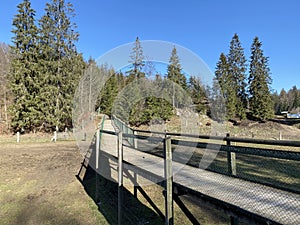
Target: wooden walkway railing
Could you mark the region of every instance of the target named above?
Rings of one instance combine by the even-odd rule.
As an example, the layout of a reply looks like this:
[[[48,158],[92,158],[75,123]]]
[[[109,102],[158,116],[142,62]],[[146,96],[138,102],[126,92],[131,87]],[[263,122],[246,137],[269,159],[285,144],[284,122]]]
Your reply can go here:
[[[178,201],[178,193],[187,193],[196,195],[210,203],[222,208],[232,216],[232,222],[236,222],[237,217],[246,219],[252,223],[279,224],[300,224],[300,200],[299,189],[294,189],[290,190],[289,187],[280,189],[260,184],[251,180],[237,178],[236,154],[244,154],[250,157],[253,156],[292,161],[300,165],[300,151],[275,150],[264,146],[264,148],[239,146],[231,146],[232,142],[238,143],[261,144],[269,146],[274,145],[300,147],[300,141],[286,141],[247,139],[236,138],[228,136],[224,137],[215,136],[215,137],[203,135],[199,136],[184,134],[152,132],[161,135],[165,135],[165,138],[151,137],[144,135],[137,135],[137,133],[151,133],[147,131],[139,131],[133,130],[128,126],[124,129],[119,125],[117,132],[105,130],[105,126],[101,132],[109,136],[116,136],[118,131],[119,144],[114,147],[118,148],[118,155],[114,155],[119,158],[119,181],[122,181],[123,171],[123,167],[134,167],[134,171],[142,175],[147,174],[148,178],[152,176],[153,180],[158,179],[158,177],[166,179],[165,186],[166,211],[165,212],[166,224],[172,224],[173,219],[172,210],[173,200]],[[182,167],[179,162],[172,161],[172,146],[179,145],[188,147],[193,145],[200,149],[216,150],[227,153],[227,175],[217,173],[189,166],[186,166],[174,175],[172,169],[178,167]],[[159,157],[139,151],[135,140],[146,140],[149,142],[154,141],[164,141],[163,157]],[[223,141],[227,144],[222,144],[199,142],[175,139],[177,137],[187,137],[195,139],[208,139],[218,141]],[[159,165],[157,170],[149,171],[143,167],[138,160],[147,159],[147,163]],[[196,221],[186,208],[182,207],[193,223]],[[300,186],[299,174],[296,174],[295,182]],[[129,145],[123,143],[125,139]],[[123,186],[120,182],[118,186]],[[160,169],[165,167],[164,171]],[[145,165],[145,161],[141,164]]]

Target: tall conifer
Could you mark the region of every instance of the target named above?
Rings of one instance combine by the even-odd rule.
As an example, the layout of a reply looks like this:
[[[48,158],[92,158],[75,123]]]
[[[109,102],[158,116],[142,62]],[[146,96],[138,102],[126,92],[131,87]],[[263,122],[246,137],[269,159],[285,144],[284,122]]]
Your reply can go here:
[[[236,97],[236,101],[235,105],[236,109],[236,115],[242,119],[246,118],[247,99],[246,90],[246,72],[247,68],[246,63],[246,59],[244,54],[244,50],[241,45],[239,38],[237,34],[234,34],[234,35],[230,43],[230,47],[229,52],[227,56],[227,58],[229,69],[230,76],[232,77],[233,86]]]
[[[229,119],[233,119],[236,115],[237,96],[236,95],[236,82],[234,82],[234,78],[232,73],[230,73],[229,66],[226,55],[222,52],[217,63],[215,74],[215,82],[218,82],[219,87],[221,91],[226,108],[226,114],[227,112],[226,118]],[[216,84],[215,87],[216,89]]]
[[[43,74],[43,86],[41,98],[44,102],[42,109],[45,116],[45,122],[52,128],[57,127],[61,129],[67,127],[71,127],[73,96],[84,67],[84,62],[81,54],[78,53],[75,44],[78,41],[79,33],[75,31],[76,27],[76,24],[72,22],[72,18],[75,16],[72,4],[68,3],[66,4],[64,0],[52,0],[51,2],[46,4],[45,13],[39,22],[40,28],[40,62]]]
[[[258,37],[255,37],[253,43],[251,47],[251,57],[249,78],[248,83],[249,81],[249,95],[250,93],[249,103],[252,116],[257,119],[263,121],[267,120],[272,118],[274,114],[272,97],[271,97],[269,84],[270,86],[271,82],[270,71],[268,64],[268,58],[264,56],[263,50],[261,48],[263,43],[259,41]]]
[[[11,50],[13,57],[11,64],[9,77],[11,90],[13,95],[13,103],[11,109],[11,116],[12,121],[11,125],[14,131],[24,130],[29,131],[35,130],[36,127],[40,125],[42,116],[39,110],[39,101],[38,96],[40,92],[39,73],[37,65],[38,52],[37,49],[37,40],[38,30],[35,21],[35,10],[31,8],[31,3],[29,0],[25,0],[17,6],[18,10],[18,14],[13,18],[13,28],[12,32],[13,34]]]

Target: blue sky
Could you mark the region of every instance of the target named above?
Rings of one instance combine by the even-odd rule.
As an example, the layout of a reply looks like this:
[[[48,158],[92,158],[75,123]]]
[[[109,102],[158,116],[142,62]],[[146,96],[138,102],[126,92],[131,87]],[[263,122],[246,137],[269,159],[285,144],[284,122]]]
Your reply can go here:
[[[74,6],[76,14],[75,20],[80,34],[80,39],[77,45],[79,51],[83,53],[85,58],[97,58],[106,52],[120,45],[135,41],[136,35],[142,40],[161,40],[175,43],[189,49],[201,57],[211,70],[215,71],[215,66],[221,52],[228,53],[229,43],[234,33],[238,34],[248,60],[250,56],[250,48],[254,37],[258,36],[263,43],[264,55],[269,57],[269,64],[273,81],[272,88],[279,91],[283,88],[289,89],[294,85],[300,88],[300,5],[300,1],[296,0],[249,0],[245,1],[239,0],[154,0],[148,1],[126,0],[112,0],[108,1],[98,0],[71,0]],[[17,12],[16,6],[23,0],[2,0],[0,10],[0,41],[8,44],[11,40],[12,18]],[[42,15],[47,0],[31,0],[32,6],[37,12],[37,19]]]

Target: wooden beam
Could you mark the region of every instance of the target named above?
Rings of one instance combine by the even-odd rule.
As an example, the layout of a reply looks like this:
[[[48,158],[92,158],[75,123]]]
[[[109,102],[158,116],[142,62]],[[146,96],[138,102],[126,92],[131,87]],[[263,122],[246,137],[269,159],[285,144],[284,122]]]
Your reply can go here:
[[[193,225],[200,225],[200,224],[197,220],[184,204],[179,197],[180,196],[178,196],[174,194],[173,197],[174,201],[176,202],[179,207],[184,213]]]
[[[123,151],[122,136],[122,132],[119,132],[118,135],[118,224],[121,225],[122,223],[122,214],[123,196]]]
[[[174,223],[173,200],[173,187],[172,189],[173,183],[172,164],[172,156],[171,141],[171,137],[166,137],[164,143],[164,162],[165,182],[165,224],[168,225],[173,225]]]
[[[235,176],[237,175],[236,170],[236,154],[237,153],[233,152],[228,151],[227,154],[228,171],[228,174],[231,175]],[[227,142],[227,146],[230,146],[231,145],[231,141],[227,139],[226,144]],[[226,136],[228,139],[230,136],[230,135],[228,132]]]

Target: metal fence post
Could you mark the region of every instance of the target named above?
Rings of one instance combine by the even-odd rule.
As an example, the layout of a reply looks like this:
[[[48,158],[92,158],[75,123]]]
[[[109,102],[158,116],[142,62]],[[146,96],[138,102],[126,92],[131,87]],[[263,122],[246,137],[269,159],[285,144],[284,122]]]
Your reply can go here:
[[[165,138],[164,143],[164,162],[165,182],[165,220],[166,218],[165,224],[168,225],[172,225],[174,224],[173,201],[173,192],[172,185],[173,181],[172,166],[172,156],[171,141],[171,137],[169,136]]]
[[[228,174],[231,175],[236,176],[236,154],[237,153],[233,152],[228,151],[227,153],[228,169]],[[226,138],[227,147],[231,145],[231,141],[227,139],[231,136],[230,135],[228,132],[226,135],[227,140]]]
[[[118,224],[121,225],[122,223],[122,213],[123,195],[123,146],[122,142],[123,136],[121,130],[118,134]]]

